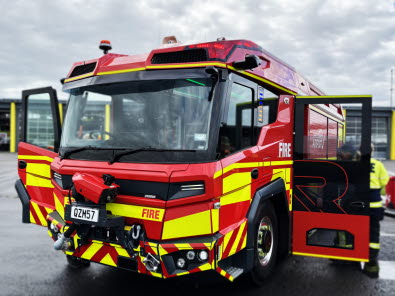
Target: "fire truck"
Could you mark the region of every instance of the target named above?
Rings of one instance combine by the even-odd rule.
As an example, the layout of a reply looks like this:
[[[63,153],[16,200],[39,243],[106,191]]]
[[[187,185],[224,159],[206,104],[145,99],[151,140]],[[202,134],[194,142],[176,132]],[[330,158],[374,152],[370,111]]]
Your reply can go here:
[[[15,186],[22,204],[22,222],[46,227],[55,249],[64,252],[71,267],[82,268],[89,266],[91,261],[165,279],[209,270],[214,271],[232,281],[244,273],[259,285],[274,271],[277,262],[289,254],[366,262],[369,256],[369,184],[371,120],[371,96],[328,96],[290,66],[251,41],[218,39],[212,42],[183,45],[170,36],[162,46],[143,55],[126,55],[109,53],[112,44],[104,40],[99,44],[105,55],[95,59],[75,63],[62,83],[64,91],[70,94],[63,121],[55,90],[51,87],[23,90],[21,140],[18,146],[18,179]],[[346,125],[343,104],[360,105],[362,112],[361,128],[351,137],[345,137]],[[347,145],[357,147],[358,153],[342,158],[341,148]],[[36,122],[46,119],[45,128]]]

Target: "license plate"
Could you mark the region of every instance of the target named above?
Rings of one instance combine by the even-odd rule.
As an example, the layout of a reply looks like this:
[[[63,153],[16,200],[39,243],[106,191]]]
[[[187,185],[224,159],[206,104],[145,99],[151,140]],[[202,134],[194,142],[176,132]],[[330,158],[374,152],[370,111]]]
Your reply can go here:
[[[99,210],[97,209],[90,208],[78,206],[72,206],[71,209],[71,218],[75,218],[75,219],[88,221],[93,222],[98,222],[99,214]]]

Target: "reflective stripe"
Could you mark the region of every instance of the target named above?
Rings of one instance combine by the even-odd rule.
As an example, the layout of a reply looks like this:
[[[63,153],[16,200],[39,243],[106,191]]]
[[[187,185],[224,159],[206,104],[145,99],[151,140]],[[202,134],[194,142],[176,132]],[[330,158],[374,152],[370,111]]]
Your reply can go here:
[[[370,243],[369,246],[369,248],[374,249],[380,249],[380,243]]]
[[[370,202],[370,208],[381,208],[382,206],[382,202],[380,201],[378,202]]]

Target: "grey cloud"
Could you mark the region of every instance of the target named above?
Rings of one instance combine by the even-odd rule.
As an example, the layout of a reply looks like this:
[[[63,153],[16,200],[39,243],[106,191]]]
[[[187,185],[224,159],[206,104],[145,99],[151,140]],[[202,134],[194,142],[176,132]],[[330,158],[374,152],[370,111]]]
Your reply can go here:
[[[73,62],[95,58],[101,54],[97,46],[101,39],[112,40],[114,52],[130,54],[144,53],[158,46],[163,36],[174,34],[183,42],[210,41],[219,37],[251,39],[291,65],[329,94],[345,93],[350,94],[371,93],[375,96],[377,104],[385,104],[389,96],[389,69],[395,65],[393,55],[395,48],[395,10],[392,1],[357,0],[329,1],[314,0],[289,2],[284,0],[260,1],[255,0],[239,1],[207,1],[161,0],[141,1],[105,1],[101,0],[71,1],[0,1],[4,12],[0,22],[2,37],[2,48],[0,52],[0,97],[18,97],[22,89],[29,87],[38,87],[40,83],[56,86],[60,90],[59,79],[67,74]]]

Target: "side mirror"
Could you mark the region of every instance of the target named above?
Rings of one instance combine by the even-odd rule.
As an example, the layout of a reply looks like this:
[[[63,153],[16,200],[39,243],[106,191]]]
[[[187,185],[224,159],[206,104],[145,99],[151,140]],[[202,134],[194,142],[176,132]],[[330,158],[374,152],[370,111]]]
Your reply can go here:
[[[232,63],[232,66],[236,68],[241,70],[245,70],[252,69],[258,67],[261,63],[261,61],[258,56],[254,55],[246,55],[245,58],[245,60],[241,61],[236,61]]]

